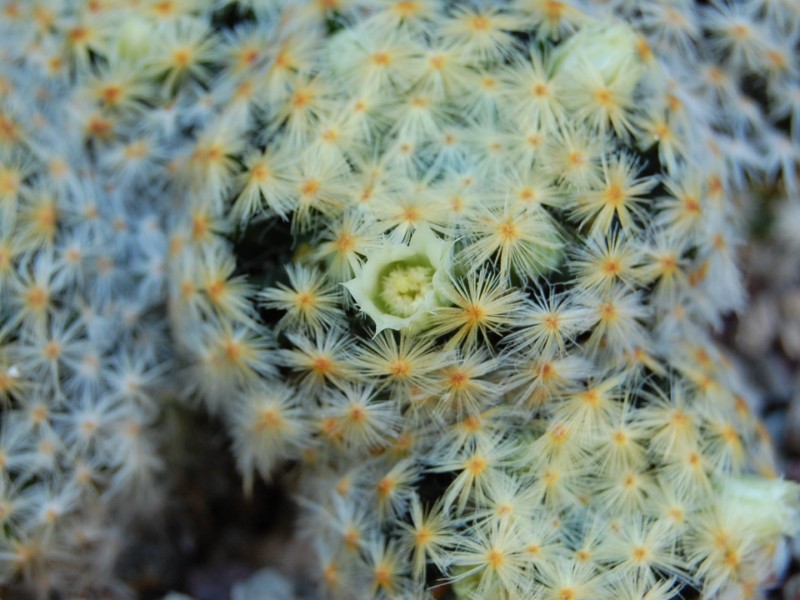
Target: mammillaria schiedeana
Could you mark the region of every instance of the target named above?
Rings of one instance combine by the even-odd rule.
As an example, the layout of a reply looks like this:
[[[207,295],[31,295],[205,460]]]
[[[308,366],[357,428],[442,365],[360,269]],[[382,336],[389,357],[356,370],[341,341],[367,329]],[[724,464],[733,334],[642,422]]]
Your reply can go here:
[[[752,595],[773,576],[781,539],[792,521],[743,518],[765,493],[791,514],[793,488],[775,479],[766,437],[743,397],[744,391],[707,332],[745,301],[735,261],[749,178],[779,175],[790,190],[795,187],[797,107],[782,96],[796,87],[796,12],[786,6],[661,4],[596,8],[536,1],[507,4],[416,2],[333,3],[328,12],[312,4],[287,3],[263,60],[228,88],[250,91],[250,106],[227,96],[186,162],[188,215],[173,240],[220,227],[221,234],[177,257],[171,309],[180,341],[194,361],[192,390],[227,421],[245,483],[292,461],[304,500],[300,526],[314,538],[326,591],[338,597],[405,596],[448,581],[458,596],[482,598],[667,598],[696,588],[704,597]]]
[[[166,478],[158,425],[162,407],[162,375],[171,369],[165,306],[167,188],[169,177],[165,158],[173,136],[158,116],[172,104],[172,92],[160,89],[148,60],[127,51],[125,37],[117,35],[131,12],[122,6],[50,2],[2,2],[0,25],[0,465],[0,586],[0,595],[7,598],[76,597],[84,592],[124,597],[126,586],[115,578],[114,566],[139,518],[162,510]],[[163,22],[159,30],[168,31],[177,25]]]
[[[73,99],[44,99],[49,111],[39,117],[32,105],[19,107],[27,120],[51,119],[56,138],[35,148],[85,148],[87,166],[75,171],[76,180],[112,198],[103,205],[113,217],[97,233],[99,244],[122,245],[119,266],[139,275],[139,294],[92,271],[61,294],[72,298],[80,288],[90,306],[123,298],[138,313],[166,301],[147,256],[170,261],[168,311],[174,343],[187,368],[169,377],[226,424],[245,486],[288,468],[302,500],[297,533],[313,540],[323,594],[341,598],[421,597],[445,590],[459,598],[753,598],[780,573],[785,535],[795,533],[796,488],[778,479],[767,436],[748,406],[748,394],[710,333],[745,302],[736,259],[752,181],[774,182],[796,196],[800,110],[797,56],[800,10],[789,1],[568,3],[559,1],[453,2],[426,0],[239,1],[208,4],[179,0],[139,3],[88,2],[81,10],[14,30],[19,72],[33,64],[62,73],[50,58],[63,59]],[[3,313],[16,346],[29,334],[13,301]],[[141,234],[132,242],[115,228],[114,218],[127,209]],[[3,149],[4,169],[22,165],[15,149]],[[20,179],[45,180],[39,159]],[[154,241],[161,222],[170,224],[169,239]],[[27,407],[29,393],[14,389],[14,402]],[[147,412],[148,402],[133,399],[123,405]],[[32,259],[13,262],[15,278]],[[133,161],[139,141],[148,160]]]

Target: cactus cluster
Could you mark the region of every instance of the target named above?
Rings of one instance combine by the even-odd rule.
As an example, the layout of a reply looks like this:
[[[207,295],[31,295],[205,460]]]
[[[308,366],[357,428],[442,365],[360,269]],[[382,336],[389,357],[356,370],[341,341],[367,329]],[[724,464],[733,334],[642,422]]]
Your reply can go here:
[[[159,158],[170,138],[154,126],[142,123],[142,114],[152,119],[168,102],[142,62],[127,53],[115,35],[127,16],[125,11],[105,11],[91,3],[3,2],[0,23],[0,442],[0,582],[23,585],[8,592],[13,597],[45,597],[58,591],[67,598],[86,590],[122,594],[125,586],[114,578],[114,565],[135,519],[159,510],[164,500],[164,466],[157,423],[161,413],[160,377],[171,368],[165,306],[167,241],[165,220],[169,207],[157,182],[169,180],[166,168]]]
[[[415,0],[6,2],[0,28],[0,372],[2,484],[0,574],[40,592],[98,590],[112,569],[87,566],[106,550],[132,515],[157,509],[170,473],[158,451],[160,414],[176,388],[184,401],[213,415],[227,431],[245,491],[282,471],[299,497],[298,533],[315,547],[321,595],[334,598],[425,598],[444,588],[458,599],[753,598],[780,576],[786,536],[796,533],[797,489],[780,479],[767,434],[749,405],[749,392],[711,334],[746,303],[737,262],[755,182],[771,184],[796,197],[800,142],[800,9],[790,0],[608,2]]]

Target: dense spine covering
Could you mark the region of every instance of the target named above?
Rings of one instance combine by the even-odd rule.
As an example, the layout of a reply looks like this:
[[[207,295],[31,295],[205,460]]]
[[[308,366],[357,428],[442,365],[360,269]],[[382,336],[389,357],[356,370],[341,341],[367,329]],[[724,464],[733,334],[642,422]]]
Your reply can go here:
[[[800,144],[797,55],[800,13],[792,2],[612,2],[601,5],[538,0],[491,3],[426,0],[236,1],[214,3],[176,0],[128,6],[118,1],[68,3],[46,19],[50,4],[5,2],[10,43],[0,117],[0,198],[5,224],[0,242],[11,258],[0,266],[5,321],[2,441],[23,457],[42,408],[57,423],[70,423],[73,411],[93,410],[108,421],[113,453],[69,428],[52,427],[66,453],[101,461],[111,490],[132,484],[138,454],[121,448],[127,414],[145,427],[159,410],[147,389],[165,368],[158,321],[140,337],[108,334],[116,313],[137,332],[140,315],[163,302],[166,266],[171,334],[183,362],[183,392],[225,422],[246,488],[289,465],[303,500],[299,526],[317,550],[322,593],[340,598],[423,598],[444,584],[459,598],[595,599],[600,598],[753,597],[777,575],[784,536],[793,534],[797,490],[778,478],[767,435],[748,405],[748,391],[708,332],[745,302],[737,262],[752,181],[775,181],[794,196]],[[22,459],[9,463],[6,490],[61,490],[59,480]],[[97,335],[109,341],[94,375],[76,365]],[[7,572],[47,587],[29,567],[3,552],[0,559]],[[32,520],[9,519],[8,545],[25,542]],[[47,231],[46,211],[60,205],[80,216]],[[70,262],[73,251],[95,253],[97,268],[87,270]],[[19,102],[21,84],[32,98],[43,90],[42,114]],[[85,157],[86,165],[52,164],[58,150]],[[70,495],[65,513],[81,513],[84,502]],[[764,503],[780,510],[781,519],[756,514]],[[64,348],[64,358],[46,358],[51,342]],[[48,201],[61,185],[80,188]],[[38,78],[22,77],[39,64]]]
[[[263,306],[286,314],[273,331],[269,312],[236,321],[212,309],[202,322],[245,329],[255,336],[204,371],[211,387],[230,369],[238,374],[228,392],[216,388],[207,403],[229,421],[245,479],[292,459],[309,512],[301,518],[318,548],[326,593],[343,597],[407,597],[447,581],[461,598],[667,598],[694,588],[707,597],[750,596],[772,576],[782,533],[733,516],[746,501],[730,491],[762,480],[789,510],[793,488],[776,480],[764,432],[747,407],[745,390],[706,332],[744,301],[735,258],[742,230],[742,200],[748,178],[780,173],[791,191],[798,142],[779,119],[745,96],[738,78],[756,78],[746,88],[772,94],[795,79],[796,13],[789,28],[762,6],[618,5],[603,11],[560,3],[454,4],[431,2],[288,4],[281,16],[279,39],[250,77],[257,82],[253,118],[235,137],[264,144],[227,183],[208,180],[205,187],[229,191],[231,216],[246,236],[290,220],[294,255],[285,277],[243,255],[252,273],[267,280]],[[241,359],[260,344],[275,347],[269,390],[258,367]],[[788,163],[753,150],[779,137],[795,155]],[[177,309],[179,329],[193,329],[188,311]],[[671,16],[672,29],[652,25],[663,10]],[[259,397],[260,410],[232,399]],[[232,126],[222,102],[220,122]],[[736,28],[744,18],[751,40]],[[750,118],[738,111],[749,101]]]
[[[118,33],[132,12],[109,3],[39,2],[3,2],[0,30],[0,581],[3,597],[75,597],[87,593],[124,597],[130,592],[115,576],[115,563],[141,516],[157,514],[162,509],[168,476],[161,452],[163,437],[158,426],[164,401],[163,376],[171,367],[165,306],[168,243],[165,226],[170,203],[163,201],[170,177],[166,162],[172,135],[154,119],[173,99],[160,91],[150,60]]]

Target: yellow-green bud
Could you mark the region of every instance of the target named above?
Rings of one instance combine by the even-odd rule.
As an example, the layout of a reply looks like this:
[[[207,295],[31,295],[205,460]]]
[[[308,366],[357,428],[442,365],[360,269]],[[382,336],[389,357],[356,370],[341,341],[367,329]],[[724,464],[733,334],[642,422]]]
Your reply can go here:
[[[573,79],[581,78],[587,67],[599,73],[605,82],[613,83],[620,93],[632,93],[644,73],[644,69],[637,52],[637,34],[630,26],[622,22],[605,22],[581,30],[559,46],[553,54],[552,67],[554,74],[560,78]]]
[[[124,22],[120,28],[117,35],[117,47],[120,58],[131,61],[137,61],[145,57],[150,53],[155,27],[154,23],[144,18],[131,15]]]
[[[777,541],[773,538],[783,535],[794,535],[800,525],[798,521],[800,514],[800,487],[795,483],[779,479],[770,480],[757,477],[739,476],[730,476],[721,479],[717,485],[723,510],[736,522],[740,522],[745,526],[763,543]]]

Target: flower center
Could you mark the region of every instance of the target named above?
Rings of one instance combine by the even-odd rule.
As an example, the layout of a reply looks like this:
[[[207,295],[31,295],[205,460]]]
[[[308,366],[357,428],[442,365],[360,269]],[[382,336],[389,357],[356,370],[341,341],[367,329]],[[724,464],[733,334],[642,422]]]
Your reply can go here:
[[[434,270],[431,266],[417,265],[411,265],[401,262],[391,264],[380,281],[380,298],[385,304],[389,313],[401,317],[407,317],[415,313],[431,291]]]

